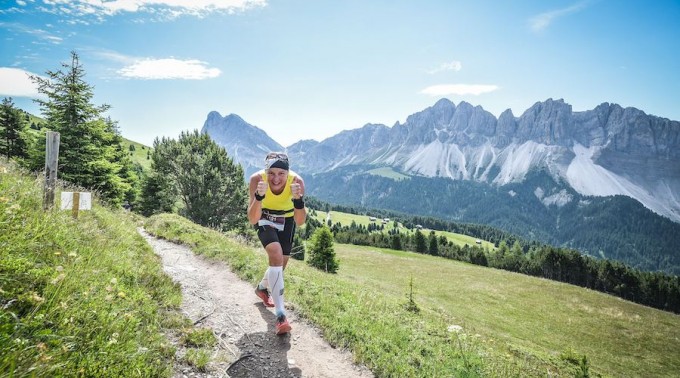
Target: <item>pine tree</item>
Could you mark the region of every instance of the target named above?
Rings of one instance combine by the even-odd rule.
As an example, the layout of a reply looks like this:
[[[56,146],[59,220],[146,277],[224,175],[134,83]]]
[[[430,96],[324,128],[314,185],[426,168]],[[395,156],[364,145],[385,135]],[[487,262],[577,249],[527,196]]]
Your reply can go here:
[[[437,256],[439,254],[438,241],[434,231],[431,231],[428,237],[428,242],[429,246],[428,249],[428,253],[431,255]]]
[[[423,253],[427,252],[427,244],[425,238],[423,234],[420,230],[416,229],[414,238],[415,248],[416,252]]]
[[[312,236],[309,243],[307,263],[312,266],[330,273],[336,273],[339,268],[339,264],[335,256],[333,235],[328,227],[324,226],[317,229]]]
[[[27,124],[19,109],[15,108],[12,98],[4,98],[0,107],[0,154],[9,158],[16,157],[25,158],[28,156],[26,138],[25,131],[26,133]]]
[[[93,87],[84,80],[85,72],[76,52],[71,52],[71,63],[62,63],[63,71],[46,71],[47,77],[31,76],[31,80],[38,85],[38,91],[47,97],[46,101],[40,98],[35,100],[41,107],[49,129],[60,133],[60,151],[58,172],[60,179],[97,191],[112,204],[120,204],[134,184],[134,178],[128,174],[128,168],[117,152],[121,140],[114,123],[103,117],[103,113],[109,109],[109,105],[94,106],[91,102],[94,95]],[[40,151],[32,157],[33,164],[40,164]],[[32,169],[41,169],[38,165]],[[40,148],[39,142],[36,147]]]

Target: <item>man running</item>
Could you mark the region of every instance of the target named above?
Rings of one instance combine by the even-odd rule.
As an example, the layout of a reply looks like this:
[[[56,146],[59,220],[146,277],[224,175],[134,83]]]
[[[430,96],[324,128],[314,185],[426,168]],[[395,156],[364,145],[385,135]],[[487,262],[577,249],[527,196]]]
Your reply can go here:
[[[307,214],[303,198],[304,192],[304,183],[301,177],[289,169],[289,163],[288,156],[284,153],[272,152],[265,157],[265,169],[255,173],[250,177],[249,190],[250,197],[248,209],[248,218],[251,224],[256,225],[259,238],[268,255],[269,266],[255,291],[267,307],[275,307],[276,319],[276,333],[280,335],[290,332],[291,327],[286,317],[284,305],[284,287],[283,270],[286,266],[289,259],[296,225],[301,225],[305,223]]]

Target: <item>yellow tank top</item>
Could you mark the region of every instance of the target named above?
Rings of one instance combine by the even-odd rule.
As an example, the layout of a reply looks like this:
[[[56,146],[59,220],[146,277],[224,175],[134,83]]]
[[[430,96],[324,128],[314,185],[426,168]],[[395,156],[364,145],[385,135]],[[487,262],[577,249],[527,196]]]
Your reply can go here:
[[[297,175],[294,171],[289,171],[288,177],[283,191],[277,195],[273,193],[269,187],[268,188],[265,197],[262,201],[262,210],[274,215],[282,215],[286,217],[292,217],[294,214],[294,209],[292,200],[293,198],[291,188],[292,181]],[[263,170],[262,175],[263,180],[267,180],[267,175]]]

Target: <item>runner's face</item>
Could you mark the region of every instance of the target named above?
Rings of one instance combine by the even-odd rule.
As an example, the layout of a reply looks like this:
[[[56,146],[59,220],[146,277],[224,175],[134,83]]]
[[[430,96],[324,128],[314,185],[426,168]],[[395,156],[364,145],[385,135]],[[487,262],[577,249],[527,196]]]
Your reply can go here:
[[[272,191],[279,193],[284,187],[287,180],[288,174],[288,170],[283,169],[279,168],[268,168],[267,174],[269,185]]]

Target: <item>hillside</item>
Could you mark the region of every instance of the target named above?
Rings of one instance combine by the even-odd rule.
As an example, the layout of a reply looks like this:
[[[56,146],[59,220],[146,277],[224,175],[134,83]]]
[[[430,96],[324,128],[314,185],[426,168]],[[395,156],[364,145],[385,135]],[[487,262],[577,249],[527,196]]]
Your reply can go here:
[[[296,313],[319,326],[329,343],[349,349],[378,376],[546,376],[574,376],[577,371],[617,376],[641,375],[671,376],[680,369],[680,356],[672,352],[680,348],[680,317],[577,287],[419,254],[336,244],[341,264],[339,274],[329,276],[293,259],[287,273],[286,294]],[[65,211],[42,212],[40,183],[0,160],[2,196],[0,200],[0,242],[9,247],[0,263],[0,309],[0,371],[34,372],[40,375],[62,375],[67,371],[80,371],[89,376],[122,376],[137,368],[145,375],[168,376],[166,361],[173,353],[159,335],[159,325],[183,328],[185,323],[170,311],[179,304],[178,290],[160,270],[160,264],[135,230],[136,225],[125,212],[108,210],[95,203],[94,211],[82,213],[77,222]],[[177,216],[161,215],[145,221],[148,230],[167,239],[182,242],[206,257],[226,261],[241,277],[254,284],[264,267],[262,250],[251,245],[238,244],[224,235],[195,225]]]
[[[547,376],[585,376],[580,374],[615,376],[673,376],[680,367],[680,356],[672,352],[680,347],[680,316],[642,306],[604,294],[564,284],[414,253],[375,248],[335,244],[341,267],[338,274],[330,275],[314,270],[302,262],[291,260],[286,277],[286,297],[299,315],[319,325],[331,344],[350,348],[358,361],[364,363],[378,376]],[[167,239],[186,243],[197,253],[227,261],[241,277],[254,283],[261,275],[254,263],[264,257],[242,252],[235,254],[220,253],[225,238],[174,216],[151,217],[146,224],[148,230]],[[409,311],[409,296],[419,310]]]
[[[531,172],[523,183],[516,183],[497,188],[482,183],[416,176],[398,180],[375,173],[364,166],[341,167],[330,172],[304,176],[310,194],[328,203],[390,210],[407,214],[433,217],[454,222],[484,224],[519,236],[527,240],[576,249],[587,255],[619,261],[644,271],[662,271],[672,274],[680,274],[680,254],[675,246],[680,245],[680,224],[655,214],[635,200],[624,196],[594,197],[582,196],[572,191],[562,191],[552,178],[544,172]],[[557,206],[564,197],[570,197],[572,201],[562,206]]]
[[[144,170],[149,170],[151,166],[151,153],[153,152],[153,148],[147,146],[137,142],[124,138],[123,139],[122,145],[125,150],[130,151],[130,156],[133,162],[140,164]]]
[[[72,218],[70,211],[51,210],[43,211],[42,197],[43,193],[42,180],[19,170],[15,165],[0,157],[0,248],[2,255],[0,259],[0,376],[66,376],[77,373],[83,376],[124,376],[135,370],[139,376],[168,376],[168,363],[173,354],[162,332],[170,328],[178,330],[186,325],[182,316],[176,311],[181,299],[179,290],[162,271],[153,252],[137,233],[135,221],[124,211],[105,208],[94,197],[92,211],[81,211],[77,220]],[[57,188],[57,206],[62,188]]]
[[[402,232],[409,234],[414,233],[415,229],[406,228],[404,225],[393,220],[389,221],[370,216],[353,214],[339,211],[330,211],[314,210],[311,215],[317,220],[330,226],[337,224],[341,226],[349,226],[353,223],[366,227],[372,224],[379,227],[384,226],[383,232],[389,232],[396,229]],[[462,247],[466,245],[470,246],[477,245],[492,250],[495,248],[493,243],[470,236],[458,233],[429,229],[421,226],[420,231],[427,236],[431,231],[438,237],[443,236],[453,243]],[[330,224],[327,223],[330,219]]]

